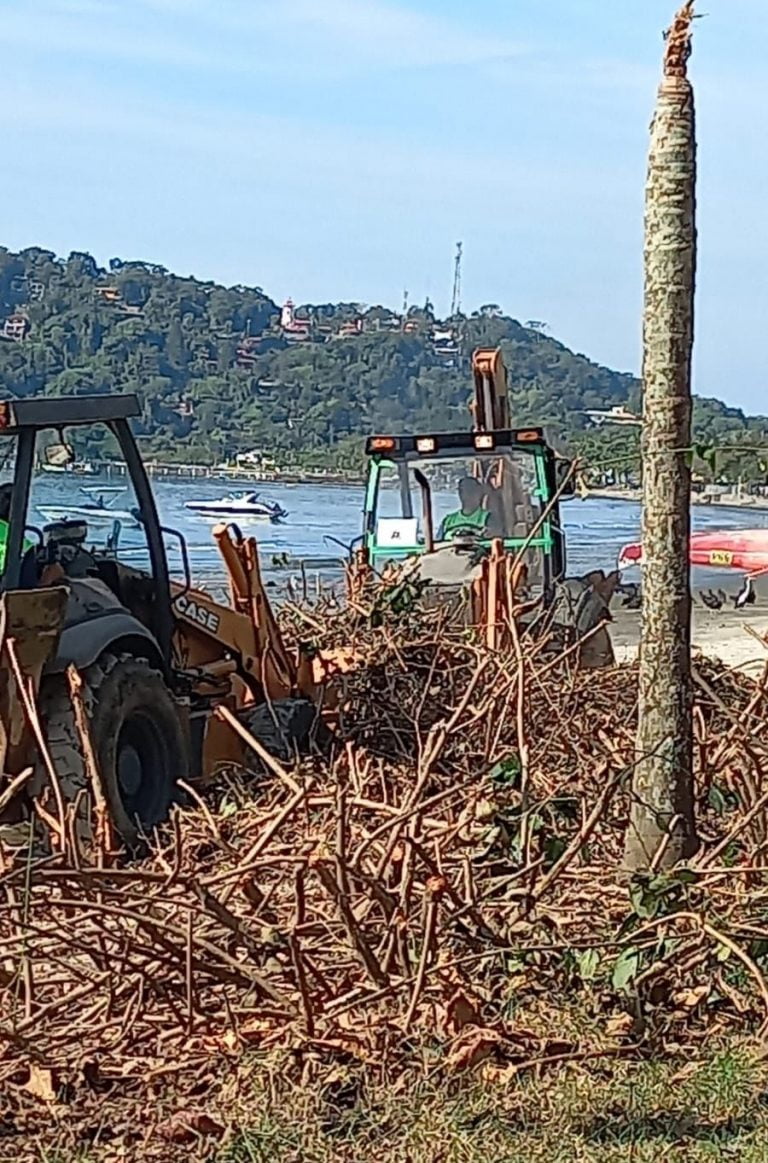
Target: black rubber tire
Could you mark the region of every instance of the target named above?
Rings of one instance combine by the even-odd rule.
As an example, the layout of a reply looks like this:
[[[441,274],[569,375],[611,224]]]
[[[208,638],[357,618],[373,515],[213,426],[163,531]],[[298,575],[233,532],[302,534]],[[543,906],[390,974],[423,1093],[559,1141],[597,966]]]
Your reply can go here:
[[[134,845],[142,832],[147,833],[166,817],[175,798],[177,779],[186,777],[189,765],[185,739],[172,696],[162,675],[145,660],[127,656],[116,657],[106,653],[83,673],[85,705],[89,720],[91,738],[116,830],[127,844]],[[51,676],[42,683],[40,707],[50,750],[66,800],[74,800],[81,791],[85,793],[77,830],[90,833],[91,795],[65,676]]]

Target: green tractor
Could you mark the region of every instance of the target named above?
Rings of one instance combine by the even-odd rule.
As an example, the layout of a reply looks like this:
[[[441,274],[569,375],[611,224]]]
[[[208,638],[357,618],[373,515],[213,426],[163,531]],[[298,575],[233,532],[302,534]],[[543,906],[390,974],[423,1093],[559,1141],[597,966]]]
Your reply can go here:
[[[512,609],[523,633],[546,627],[554,650],[585,640],[578,653],[582,668],[613,665],[613,651],[605,623],[610,620],[609,603],[615,579],[596,573],[580,579],[566,579],[566,547],[559,503],[576,492],[571,462],[557,455],[539,427],[467,433],[371,436],[366,443],[368,465],[360,566],[379,579],[407,563],[407,576],[421,583],[426,601],[452,602],[468,623],[490,622],[511,616]],[[508,595],[506,614],[495,613],[505,587]],[[514,572],[514,593],[500,578],[511,579]]]

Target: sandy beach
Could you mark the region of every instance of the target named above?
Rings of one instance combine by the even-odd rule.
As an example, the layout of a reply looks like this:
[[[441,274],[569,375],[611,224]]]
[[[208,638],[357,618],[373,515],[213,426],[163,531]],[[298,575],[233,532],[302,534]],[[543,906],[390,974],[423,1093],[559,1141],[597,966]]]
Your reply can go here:
[[[716,611],[706,608],[700,600],[698,588],[694,587],[693,624],[693,645],[705,654],[720,658],[726,665],[743,671],[753,677],[759,677],[768,662],[768,642],[763,646],[754,635],[764,638],[768,637],[768,577],[756,581],[757,603],[743,611],[736,611],[732,603]],[[637,655],[640,631],[640,612],[623,609],[618,598],[613,600],[611,611],[614,620],[611,631],[617,662],[633,660]],[[724,583],[722,576],[711,575],[707,580],[706,589],[714,582],[715,590],[719,585],[730,594],[737,590],[731,577]]]

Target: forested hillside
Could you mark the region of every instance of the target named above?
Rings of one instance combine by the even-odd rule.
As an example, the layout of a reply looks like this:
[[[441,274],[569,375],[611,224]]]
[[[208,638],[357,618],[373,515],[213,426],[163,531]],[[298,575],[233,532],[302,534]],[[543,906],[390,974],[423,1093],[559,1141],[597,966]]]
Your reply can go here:
[[[463,428],[468,423],[469,357],[475,346],[502,344],[510,375],[514,414],[521,423],[537,422],[573,446],[587,445],[595,457],[614,444],[630,447],[637,443],[633,433],[592,429],[585,410],[638,405],[639,389],[635,378],[606,369],[567,349],[534,323],[525,326],[488,304],[470,316],[437,321],[429,303],[400,316],[385,308],[351,304],[279,306],[259,287],[226,287],[175,274],[150,263],[114,259],[102,269],[89,254],[74,252],[65,260],[43,249],[30,248],[16,254],[0,248],[0,389],[16,395],[135,391],[142,401],[141,433],[147,453],[177,460],[210,461],[258,447],[282,460],[332,451],[337,462],[357,456],[360,435],[375,430]],[[702,439],[743,438],[748,429],[762,432],[762,424],[750,425],[741,412],[712,401],[699,404],[697,419]]]

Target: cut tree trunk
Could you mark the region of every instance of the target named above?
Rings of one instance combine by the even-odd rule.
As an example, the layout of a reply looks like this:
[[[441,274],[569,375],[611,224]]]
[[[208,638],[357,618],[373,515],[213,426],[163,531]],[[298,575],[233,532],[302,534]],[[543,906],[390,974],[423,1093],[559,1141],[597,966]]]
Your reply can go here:
[[[664,70],[651,131],[645,214],[645,277],[643,343],[643,549],[644,555],[637,750],[630,823],[626,839],[625,862],[630,871],[653,867],[667,868],[693,854],[697,846],[693,796],[689,538],[690,525],[691,363],[693,340],[696,245],[695,207],[696,163],[694,97],[687,73],[694,5],[692,0],[678,12],[666,39]]]

